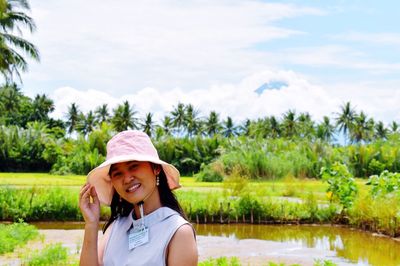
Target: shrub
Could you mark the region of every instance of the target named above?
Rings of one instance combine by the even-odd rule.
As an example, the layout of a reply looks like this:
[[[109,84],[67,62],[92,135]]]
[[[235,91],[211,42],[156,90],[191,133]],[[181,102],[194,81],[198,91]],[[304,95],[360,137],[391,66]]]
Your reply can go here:
[[[38,230],[33,226],[22,222],[18,222],[10,225],[0,224],[0,255],[8,252],[12,252],[16,247],[25,245],[29,240],[36,238],[39,234]]]

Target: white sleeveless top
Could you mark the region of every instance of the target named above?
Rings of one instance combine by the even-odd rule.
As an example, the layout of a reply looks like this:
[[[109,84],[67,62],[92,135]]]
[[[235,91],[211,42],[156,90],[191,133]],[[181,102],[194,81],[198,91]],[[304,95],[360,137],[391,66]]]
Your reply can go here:
[[[113,265],[117,266],[128,265],[166,265],[166,253],[169,242],[179,227],[185,224],[190,224],[179,213],[167,207],[161,207],[144,217],[145,226],[149,229],[149,240],[147,243],[129,250],[128,242],[129,230],[133,227],[141,225],[142,219],[133,220],[132,213],[126,217],[119,217],[114,221],[110,237],[106,246],[103,258],[103,262],[105,266],[109,266]]]

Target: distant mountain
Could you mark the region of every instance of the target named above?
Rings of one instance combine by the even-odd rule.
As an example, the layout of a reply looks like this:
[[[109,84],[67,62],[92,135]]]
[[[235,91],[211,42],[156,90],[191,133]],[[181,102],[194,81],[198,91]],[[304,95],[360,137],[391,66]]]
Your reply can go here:
[[[260,95],[266,90],[279,90],[283,87],[285,87],[289,85],[285,82],[281,81],[270,81],[272,82],[265,83],[255,90],[255,92],[259,95]]]

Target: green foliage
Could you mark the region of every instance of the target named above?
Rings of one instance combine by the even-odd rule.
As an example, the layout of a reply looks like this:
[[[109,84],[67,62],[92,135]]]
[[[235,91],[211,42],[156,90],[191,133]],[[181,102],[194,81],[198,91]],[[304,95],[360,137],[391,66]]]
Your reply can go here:
[[[210,258],[204,261],[198,263],[200,264],[197,265],[202,266],[240,266],[241,264],[238,258],[236,257],[229,257],[231,258],[224,257],[221,257],[217,258]]]
[[[0,224],[0,254],[8,253],[13,251],[16,247],[25,245],[28,241],[36,238],[39,234],[38,230],[33,226],[20,221],[21,222],[10,224],[11,225]]]
[[[63,265],[70,265],[68,262],[68,255],[69,251],[67,247],[63,247],[61,243],[56,244],[48,245],[42,250],[37,250],[32,252],[25,257],[25,264],[31,266],[42,266]]]
[[[349,171],[348,172],[347,166],[336,161],[331,168],[324,168],[326,167],[321,168],[321,175],[324,180],[330,185],[326,191],[332,193],[331,199],[337,199],[342,206],[343,206],[343,210],[347,210],[352,204],[357,194],[358,190],[355,182],[353,177]]]
[[[380,176],[376,175],[370,176],[369,180],[366,184],[371,186],[371,188],[370,192],[373,197],[380,196],[385,196],[392,193],[397,195],[400,196],[400,173],[392,173],[386,170],[379,175]]]
[[[337,266],[337,264],[332,262],[333,261],[327,260],[326,260],[319,259],[315,260],[314,266]]]
[[[195,175],[196,179],[196,181],[205,182],[222,182],[224,179],[224,173],[222,168],[221,170],[221,163],[217,162],[213,162],[215,163],[207,164],[209,165],[202,164],[200,168],[200,172],[199,173]]]

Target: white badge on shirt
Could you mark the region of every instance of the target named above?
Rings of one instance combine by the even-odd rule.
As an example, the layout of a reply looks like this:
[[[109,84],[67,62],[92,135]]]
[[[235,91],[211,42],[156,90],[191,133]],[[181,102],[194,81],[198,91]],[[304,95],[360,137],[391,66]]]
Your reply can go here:
[[[146,244],[149,240],[149,230],[147,227],[143,226],[139,226],[132,228],[129,232],[129,250],[131,250],[139,246]]]

